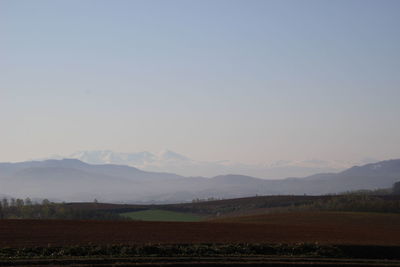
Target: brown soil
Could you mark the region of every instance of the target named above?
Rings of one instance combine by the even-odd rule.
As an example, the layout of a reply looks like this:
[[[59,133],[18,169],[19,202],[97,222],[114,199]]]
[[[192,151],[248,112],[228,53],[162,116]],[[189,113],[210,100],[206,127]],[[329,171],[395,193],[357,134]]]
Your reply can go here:
[[[400,262],[397,260],[389,260],[353,259],[321,258],[271,257],[256,256],[237,257],[198,257],[194,258],[186,257],[153,257],[115,258],[104,258],[98,259],[94,258],[54,259],[41,259],[9,260],[0,260],[0,266],[78,266],[82,267],[89,266],[147,266],[179,266],[183,267],[190,266],[244,266],[263,266],[274,267],[289,266],[294,267],[299,266],[303,267],[307,266],[318,267],[339,267],[344,266],[359,267],[363,267],[367,266],[372,267],[400,267]]]
[[[304,212],[298,213],[275,214],[241,217],[218,220],[211,222],[186,223],[178,222],[145,222],[123,221],[78,221],[56,220],[0,220],[0,247],[58,246],[67,245],[106,244],[132,244],[155,243],[241,243],[245,242],[256,243],[283,243],[316,242],[323,244],[354,244],[377,245],[400,245],[400,215],[393,214],[320,212]]]

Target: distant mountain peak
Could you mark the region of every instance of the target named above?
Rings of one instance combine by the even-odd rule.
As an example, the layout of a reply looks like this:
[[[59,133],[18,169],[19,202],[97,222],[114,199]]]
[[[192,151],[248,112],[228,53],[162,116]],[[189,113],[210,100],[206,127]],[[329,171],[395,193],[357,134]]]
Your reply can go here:
[[[174,152],[170,150],[163,150],[158,154],[160,158],[167,160],[189,160],[189,158],[181,154]]]

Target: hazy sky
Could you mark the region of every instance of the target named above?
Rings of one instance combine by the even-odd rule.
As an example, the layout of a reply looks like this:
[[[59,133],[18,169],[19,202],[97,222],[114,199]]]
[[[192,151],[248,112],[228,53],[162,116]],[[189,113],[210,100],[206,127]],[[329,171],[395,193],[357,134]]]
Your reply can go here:
[[[109,149],[122,152],[172,150],[200,160],[217,160],[224,159],[251,163],[290,159],[358,160],[365,157],[383,159],[400,157],[400,1],[375,0],[293,1],[242,0],[154,1],[89,0],[41,1],[0,0],[0,161],[17,161],[57,154],[68,154],[78,150]]]

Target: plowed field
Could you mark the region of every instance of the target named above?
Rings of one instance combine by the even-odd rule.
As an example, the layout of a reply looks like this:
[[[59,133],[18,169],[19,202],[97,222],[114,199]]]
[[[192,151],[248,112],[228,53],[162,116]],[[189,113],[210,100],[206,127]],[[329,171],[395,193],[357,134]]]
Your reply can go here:
[[[104,244],[133,244],[156,243],[241,243],[245,242],[262,243],[281,243],[318,242],[322,244],[350,244],[381,245],[400,245],[400,215],[393,214],[345,213],[314,212],[312,213],[296,213],[267,215],[226,219],[216,222],[196,222],[192,223],[176,222],[105,221],[77,221],[55,220],[0,220],[0,247],[60,246],[69,245]]]

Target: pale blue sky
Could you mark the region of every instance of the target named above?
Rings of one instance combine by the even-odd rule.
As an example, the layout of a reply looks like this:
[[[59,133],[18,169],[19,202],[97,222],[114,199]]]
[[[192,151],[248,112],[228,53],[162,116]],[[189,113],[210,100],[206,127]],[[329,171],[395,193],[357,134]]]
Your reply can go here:
[[[400,1],[336,0],[294,1],[218,0],[178,1],[152,0],[132,1],[70,0],[60,1],[0,0],[0,161],[17,161],[57,154],[68,154],[78,150],[109,149],[122,152],[157,151],[167,148],[201,160],[216,160],[225,159],[244,162],[269,162],[282,159],[359,160],[367,156],[382,159],[400,157]]]

